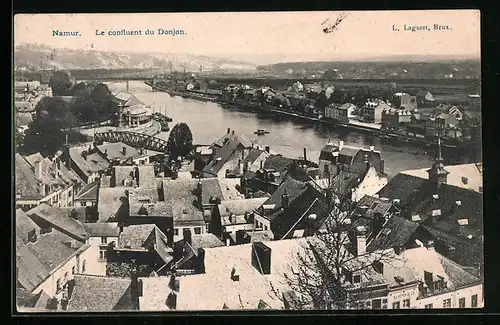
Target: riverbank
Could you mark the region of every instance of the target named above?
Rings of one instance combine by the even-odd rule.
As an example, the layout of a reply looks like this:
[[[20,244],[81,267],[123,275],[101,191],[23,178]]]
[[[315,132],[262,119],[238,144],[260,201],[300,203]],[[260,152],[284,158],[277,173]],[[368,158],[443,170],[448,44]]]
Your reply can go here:
[[[241,109],[248,111],[269,113],[281,115],[316,123],[328,125],[348,130],[363,132],[384,139],[411,144],[416,144],[420,146],[431,147],[437,146],[437,141],[405,134],[398,134],[391,131],[382,130],[378,124],[351,121],[347,123],[324,118],[316,117],[289,110],[281,109],[267,105],[263,105],[253,102],[234,101],[222,100],[218,95],[202,95],[198,92],[188,91],[180,92],[156,85],[149,81],[144,82],[154,90],[168,93],[171,96],[178,96],[187,99],[201,100],[204,101],[218,103],[225,107]],[[441,143],[443,147],[454,148],[466,148],[478,144],[471,141],[452,141],[444,139]]]
[[[120,127],[112,126],[108,125],[91,128],[75,128],[74,130],[79,132],[89,137],[92,137],[97,133],[115,131],[123,131],[136,132],[141,133],[146,135],[155,136],[161,132],[162,130],[161,124],[157,121],[151,119],[150,123],[145,124],[145,125],[132,128],[128,127]]]

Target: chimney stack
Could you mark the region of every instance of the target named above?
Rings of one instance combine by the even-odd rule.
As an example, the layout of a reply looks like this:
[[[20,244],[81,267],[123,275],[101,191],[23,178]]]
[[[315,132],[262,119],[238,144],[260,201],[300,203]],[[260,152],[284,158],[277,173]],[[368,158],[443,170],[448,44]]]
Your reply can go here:
[[[270,153],[270,148],[271,147],[267,146],[266,145],[265,150],[267,153]]]
[[[373,154],[374,150],[374,146],[370,146],[370,150]]]
[[[307,162],[307,152],[306,148],[303,148],[304,160],[304,162]]]
[[[289,204],[289,196],[287,192],[286,193],[286,189],[285,187],[284,193],[282,195],[282,208],[287,208]]]
[[[339,140],[339,151],[342,150],[344,143],[345,142],[341,140],[340,142]]]
[[[270,248],[261,242],[254,242],[252,245],[251,260],[252,264],[261,274],[265,275],[269,275],[271,272],[271,256],[272,252]]]
[[[42,163],[41,161],[37,161],[33,164],[35,164],[35,174],[39,179],[42,175]]]
[[[366,227],[362,226],[359,226],[356,228],[357,232],[357,254],[358,256],[362,255],[366,253]]]
[[[232,135],[236,134],[235,133],[235,130],[232,130]]]
[[[264,169],[263,168],[263,162],[261,159],[260,164],[260,170]]]
[[[231,129],[229,128],[227,128],[227,134],[230,134],[231,133]]]
[[[192,244],[191,231],[190,229],[184,229],[183,232],[183,240],[191,245]]]
[[[428,250],[432,250],[433,252],[434,248],[434,241],[431,240],[427,242],[427,248]]]
[[[244,165],[243,161],[240,160],[238,164],[239,166],[239,173],[241,176],[244,172]]]
[[[125,145],[124,147],[123,145],[122,150],[123,155],[127,155],[126,154],[127,151]]]

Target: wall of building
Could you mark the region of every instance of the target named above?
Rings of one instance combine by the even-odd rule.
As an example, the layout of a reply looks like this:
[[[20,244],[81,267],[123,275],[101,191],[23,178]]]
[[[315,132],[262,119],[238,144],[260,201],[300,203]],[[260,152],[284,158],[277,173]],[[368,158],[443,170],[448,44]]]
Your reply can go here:
[[[254,172],[260,170],[260,169],[261,161],[263,165],[269,156],[268,154],[264,153],[262,153],[253,163],[248,166],[247,170]]]
[[[254,225],[256,229],[270,230],[271,228],[271,226],[270,221],[260,215],[256,213],[255,212],[254,219]]]
[[[318,164],[319,166],[319,175],[318,175],[320,179],[326,178],[325,169],[327,168],[324,166],[328,166],[328,169],[331,177],[335,176],[337,173],[337,166],[330,161],[320,159]]]
[[[60,279],[60,283],[61,289],[67,281],[73,279],[74,275],[80,273],[81,263],[82,259],[90,260],[89,256],[91,256],[90,246],[78,255],[74,254],[71,258],[58,268],[52,272],[52,274],[42,283],[36,288],[31,293],[36,294],[43,290],[50,296],[53,297],[57,292],[57,280]],[[75,272],[73,275],[73,267]]]
[[[186,225],[182,226],[174,226],[174,234],[173,239],[174,237],[174,242],[176,242],[182,239],[183,239],[183,233],[184,229],[188,229],[190,230],[192,235],[196,235],[195,228],[200,228],[200,234],[205,234],[206,232],[206,228],[205,224],[201,225],[202,224],[198,225],[194,225],[190,226]]]
[[[465,308],[471,308],[471,299],[472,295],[476,294],[478,298],[478,307],[482,306],[483,299],[482,292],[482,284],[478,284],[473,286],[453,291],[448,292],[441,294],[419,299],[417,301],[417,308],[425,308],[425,306],[429,304],[433,304],[432,308],[437,309],[443,308],[443,301],[447,299],[451,299],[451,308],[459,308],[459,298],[465,298]]]
[[[418,305],[417,300],[419,292],[417,283],[414,284],[401,288],[391,290],[388,295],[388,309],[393,309],[393,303],[399,302],[400,306],[399,309],[404,309],[403,305],[403,301],[410,298],[410,302],[409,309],[416,308]]]
[[[231,224],[233,225],[228,225],[224,226],[224,230],[229,233],[236,233],[236,231],[241,230],[253,230],[255,226],[254,224]]]
[[[94,206],[98,205],[97,204],[96,200],[75,200],[74,202],[74,206],[77,207]]]

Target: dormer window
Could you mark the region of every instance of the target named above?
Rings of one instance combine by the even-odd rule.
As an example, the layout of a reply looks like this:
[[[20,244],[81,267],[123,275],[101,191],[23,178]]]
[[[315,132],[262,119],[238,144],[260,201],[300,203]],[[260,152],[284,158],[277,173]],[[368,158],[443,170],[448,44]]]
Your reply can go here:
[[[437,216],[441,216],[441,210],[439,209],[435,210],[432,211],[432,215],[433,217]]]

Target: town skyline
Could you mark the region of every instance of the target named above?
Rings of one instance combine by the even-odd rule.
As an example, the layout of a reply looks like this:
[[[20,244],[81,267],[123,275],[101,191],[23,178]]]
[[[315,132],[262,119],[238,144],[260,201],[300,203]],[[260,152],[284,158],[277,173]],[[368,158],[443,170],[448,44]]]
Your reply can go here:
[[[56,49],[74,49],[126,53],[172,53],[238,60],[259,65],[286,62],[352,60],[357,61],[383,57],[395,57],[402,56],[480,58],[480,42],[479,11],[469,10],[440,10],[436,11],[399,11],[396,15],[389,11],[343,12],[211,13],[201,15],[197,13],[133,14],[92,14],[54,15],[44,14],[15,16],[15,26],[23,26],[14,29],[14,48],[26,43],[46,45]],[[157,32],[152,36],[96,36],[96,32],[115,30],[145,31],[146,28]],[[395,32],[394,28],[425,25],[433,28],[434,24],[451,28],[450,30],[440,30]],[[168,29],[185,30],[185,35],[166,36],[157,35],[158,29]],[[53,36],[53,30],[81,32],[81,36]],[[324,32],[338,17],[345,17],[331,32]]]

